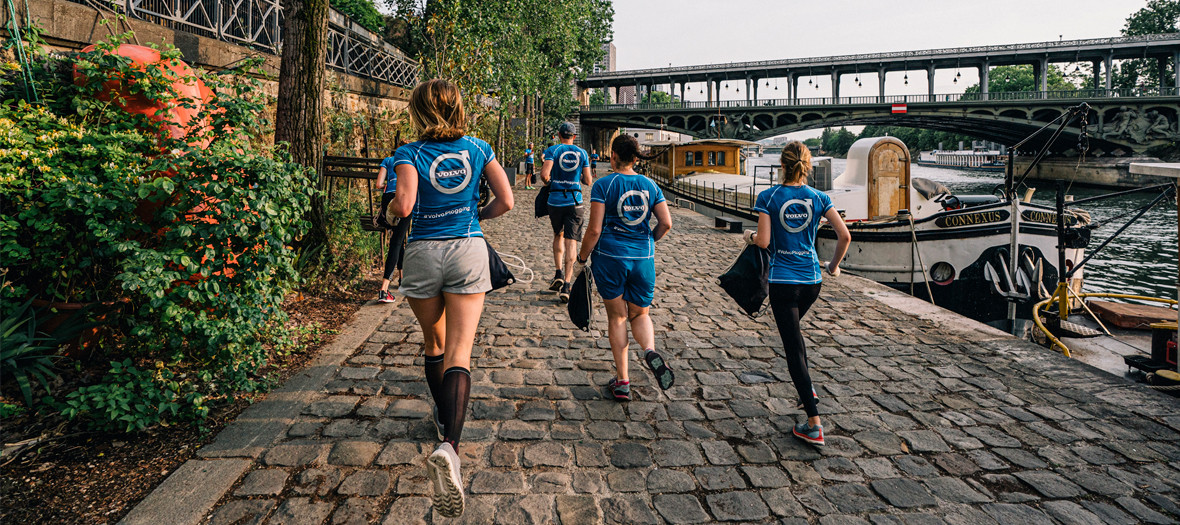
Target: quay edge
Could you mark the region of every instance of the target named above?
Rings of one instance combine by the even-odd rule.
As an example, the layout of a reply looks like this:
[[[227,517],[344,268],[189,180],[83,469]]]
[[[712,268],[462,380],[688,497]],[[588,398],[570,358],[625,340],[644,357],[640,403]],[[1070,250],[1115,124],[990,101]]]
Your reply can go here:
[[[1028,180],[1050,182],[1060,179],[1079,185],[1129,189],[1145,187],[1170,182],[1172,178],[1138,170],[1134,172],[1130,169],[1131,164],[1143,164],[1164,163],[1159,158],[1136,156],[1134,157],[1100,158],[1088,158],[1079,164],[1077,157],[1051,158],[1042,160],[1029,174]],[[1027,169],[1031,158],[1016,157],[1014,167],[1014,171],[1018,177]]]

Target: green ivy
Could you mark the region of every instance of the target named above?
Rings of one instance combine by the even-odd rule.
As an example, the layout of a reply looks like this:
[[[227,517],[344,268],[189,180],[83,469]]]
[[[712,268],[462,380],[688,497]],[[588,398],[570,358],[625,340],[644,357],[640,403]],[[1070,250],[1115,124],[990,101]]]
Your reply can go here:
[[[362,26],[376,33],[380,34],[384,31],[385,25],[385,18],[377,9],[372,0],[330,0],[331,7],[341,12]]]
[[[292,245],[307,229],[305,217],[314,187],[306,170],[288,161],[286,153],[258,143],[265,131],[267,96],[254,72],[258,62],[217,74],[196,73],[217,96],[202,103],[196,120],[209,125],[190,127],[186,136],[174,138],[146,116],[131,114],[109,101],[109,85],[122,85],[128,95],[196,108],[196,102],[177,95],[172,77],[160,68],[134,68],[127,58],[110,53],[127,35],[101,43],[94,52],[61,55],[36,52],[32,70],[43,102],[25,101],[20,80],[12,72],[0,78],[0,254],[11,284],[0,288],[0,315],[29,298],[122,305],[105,321],[121,336],[105,341],[102,350],[116,362],[103,380],[67,396],[63,414],[87,419],[100,428],[142,429],[153,424],[201,419],[209,403],[265,386],[257,374],[268,358],[264,329],[286,319],[280,303],[298,279]],[[180,52],[171,47],[160,51],[166,60],[179,60]]]

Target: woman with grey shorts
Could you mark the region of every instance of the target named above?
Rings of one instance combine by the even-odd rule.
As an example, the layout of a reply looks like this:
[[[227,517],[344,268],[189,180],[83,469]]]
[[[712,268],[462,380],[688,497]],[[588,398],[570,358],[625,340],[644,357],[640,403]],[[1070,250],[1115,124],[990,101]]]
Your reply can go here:
[[[403,258],[403,275],[400,287],[423,330],[426,380],[435,405],[434,420],[441,443],[426,461],[434,489],[433,504],[442,516],[453,517],[463,513],[464,499],[457,452],[470,392],[470,356],[486,293],[491,290],[488,253],[479,221],[499,216],[513,208],[513,196],[506,174],[486,141],[464,135],[465,116],[459,88],[439,78],[419,84],[411,93],[409,104],[411,122],[421,139],[398,149],[395,155],[396,193],[392,205],[394,215],[413,218],[413,226]],[[478,208],[480,177],[487,177],[494,199],[482,210]]]

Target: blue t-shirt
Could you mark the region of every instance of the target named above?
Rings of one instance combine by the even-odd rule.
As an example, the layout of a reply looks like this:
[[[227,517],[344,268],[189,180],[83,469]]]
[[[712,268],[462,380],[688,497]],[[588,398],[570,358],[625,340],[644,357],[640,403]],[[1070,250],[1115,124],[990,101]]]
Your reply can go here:
[[[581,192],[581,181],[583,169],[590,166],[588,160],[589,156],[584,149],[574,145],[559,144],[548,148],[544,151],[542,157],[544,161],[552,161],[553,165],[550,171],[550,191],[547,202],[551,206],[573,206],[583,203],[583,198]]]
[[[645,176],[611,173],[594,181],[591,191],[591,200],[605,205],[602,233],[595,249],[596,253],[616,258],[641,259],[654,257],[654,242],[651,229],[648,222],[656,205],[666,201],[662,191],[653,181]]]
[[[381,167],[386,169],[386,177],[387,181],[384,191],[386,193],[394,192],[396,189],[396,180],[395,163],[396,157],[385,157],[380,164]]]
[[[758,194],[754,208],[756,212],[767,214],[771,221],[771,240],[768,248],[771,253],[771,263],[768,282],[784,284],[814,284],[822,282],[821,265],[815,250],[815,240],[821,217],[833,207],[831,199],[828,195],[807,185],[797,186],[777,185]]]
[[[532,164],[534,163],[534,159],[533,155],[532,150],[531,148],[525,150],[525,156],[527,165],[528,164]]]
[[[496,158],[490,146],[483,140],[469,136],[465,136],[451,142],[418,141],[399,148],[395,154],[395,165],[407,164],[414,166],[418,174],[418,193],[412,216],[414,222],[408,240],[435,240],[483,236],[478,220],[479,181],[486,164]]]

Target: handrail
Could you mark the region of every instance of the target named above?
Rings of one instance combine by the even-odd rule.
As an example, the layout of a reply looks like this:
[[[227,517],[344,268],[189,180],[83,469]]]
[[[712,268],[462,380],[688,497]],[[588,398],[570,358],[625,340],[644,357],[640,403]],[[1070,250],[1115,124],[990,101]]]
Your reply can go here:
[[[1056,291],[1051,297],[1042,301],[1033,306],[1033,320],[1036,327],[1043,332],[1051,343],[1049,347],[1051,349],[1055,346],[1061,349],[1066,357],[1072,357],[1068,347],[1050,332],[1040,320],[1040,311],[1045,305],[1060,300]],[[1177,300],[1141,296],[1126,294],[1100,293],[1072,293],[1066,292],[1067,296],[1071,295],[1077,298],[1082,299],[1090,297],[1119,298],[1158,302],[1169,304],[1174,306],[1178,304]],[[1061,288],[1068,290],[1068,287]]]
[[[833,65],[837,62],[873,62],[885,59],[912,59],[918,64],[917,60],[942,55],[951,56],[984,53],[1002,53],[1006,55],[1021,52],[1051,51],[1084,47],[1111,47],[1121,44],[1145,43],[1175,40],[1180,44],[1180,33],[1163,33],[1147,35],[1112,37],[1093,39],[1079,39],[1029,43],[1023,43],[905,51],[900,51],[807,58],[799,58],[721,63],[685,66],[649,68],[596,73],[587,76],[586,81],[601,81],[625,79],[638,76],[660,76],[667,77],[721,69],[748,68],[771,68],[783,66]]]
[[[984,102],[1026,100],[1039,100],[1037,101],[1121,98],[1173,97],[1180,96],[1180,88],[1172,87],[1146,89],[1142,88],[1096,89],[970,93],[920,94],[873,96],[797,98],[785,98],[752,100],[702,101],[690,101],[655,103],[611,104],[585,105],[579,107],[581,112],[597,112],[635,110],[704,109],[772,107],[795,106],[857,105],[871,105],[901,103],[912,104],[962,102]]]
[[[101,2],[90,0],[69,0],[92,7],[98,6],[132,18],[238,45],[246,46],[274,54],[279,54],[282,44],[281,32],[282,12],[279,0],[105,0]],[[419,65],[395,47],[335,9],[329,11],[328,36],[328,48],[325,66],[354,75],[404,87],[411,87],[418,82]]]

